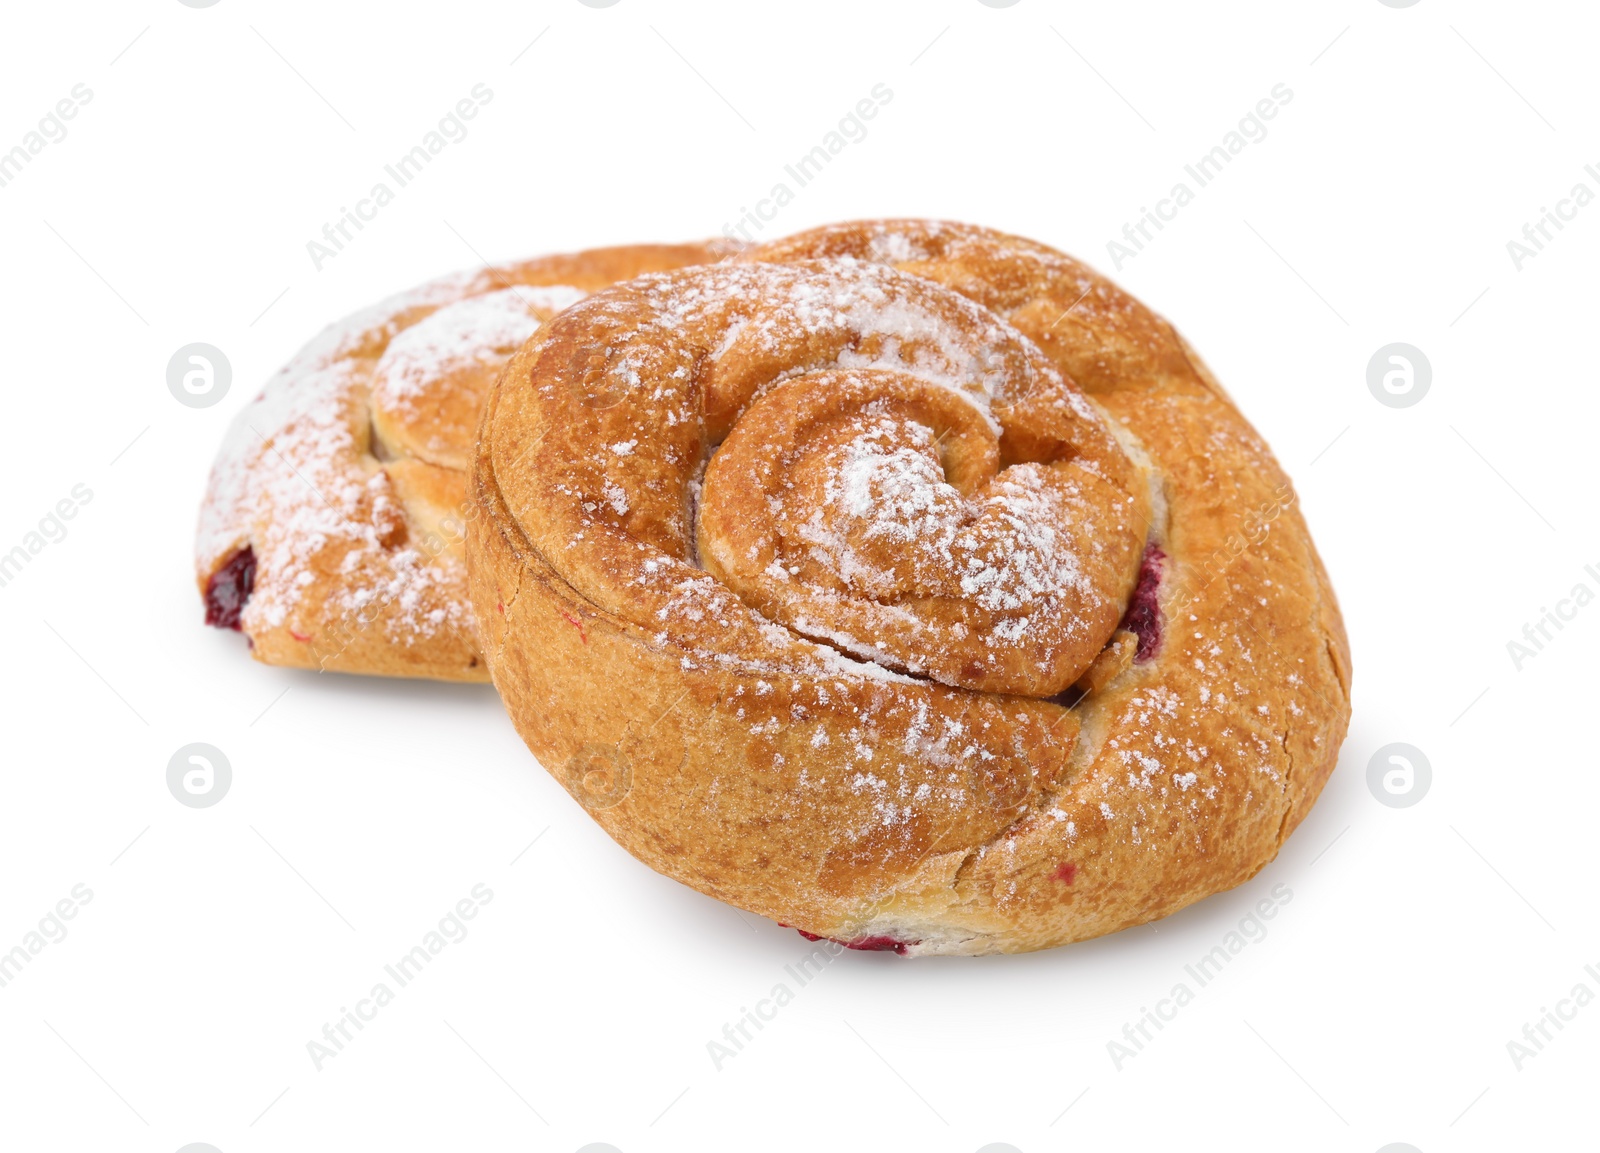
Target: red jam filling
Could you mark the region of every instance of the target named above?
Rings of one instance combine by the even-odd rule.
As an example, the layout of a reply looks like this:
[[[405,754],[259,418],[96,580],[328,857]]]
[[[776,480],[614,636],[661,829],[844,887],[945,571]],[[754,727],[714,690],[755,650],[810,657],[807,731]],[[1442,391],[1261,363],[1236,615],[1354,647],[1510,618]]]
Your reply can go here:
[[[1075,863],[1065,862],[1060,864],[1052,874],[1052,879],[1071,885],[1075,879],[1077,868]]]
[[[1161,648],[1163,623],[1158,597],[1166,555],[1160,547],[1151,542],[1147,547],[1142,559],[1137,582],[1121,627],[1135,633],[1138,639],[1135,661],[1141,663],[1152,659]]]
[[[903,942],[887,936],[867,936],[856,938],[850,941],[843,941],[833,938],[827,938],[796,928],[796,932],[807,940],[812,942],[827,939],[848,949],[863,951],[892,951],[899,955],[905,955],[910,947],[921,942]],[[795,926],[781,925],[790,928]]]
[[[867,936],[843,943],[846,948],[865,951],[892,951],[899,955],[905,955],[911,943],[902,942],[887,936]]]
[[[252,548],[247,546],[233,554],[209,578],[205,592],[205,623],[211,626],[239,631],[242,610],[252,592],[256,571],[256,559]]]

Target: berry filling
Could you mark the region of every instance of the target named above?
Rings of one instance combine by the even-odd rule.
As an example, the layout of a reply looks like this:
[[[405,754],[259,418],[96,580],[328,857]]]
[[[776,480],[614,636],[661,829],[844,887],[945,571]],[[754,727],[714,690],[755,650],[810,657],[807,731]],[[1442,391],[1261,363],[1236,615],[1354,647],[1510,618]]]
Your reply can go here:
[[[1069,885],[1074,882],[1077,870],[1076,863],[1065,862],[1060,864],[1052,874],[1052,879],[1057,880]]]
[[[905,955],[909,947],[921,943],[916,941],[910,942],[903,942],[888,936],[862,936],[846,942],[835,938],[827,938],[796,928],[796,932],[807,940],[813,942],[825,939],[841,945],[848,949],[863,951],[892,951],[899,955]],[[779,923],[783,927],[795,927]]]
[[[1151,542],[1146,548],[1141,564],[1137,582],[1121,627],[1135,633],[1139,641],[1134,660],[1140,664],[1152,659],[1159,650],[1162,640],[1162,619],[1159,601],[1159,591],[1166,555],[1159,546]]]
[[[242,610],[252,591],[256,572],[256,559],[252,547],[248,546],[232,554],[209,578],[205,592],[205,623],[211,626],[239,631]]]
[[[891,937],[885,936],[867,936],[843,943],[846,948],[865,951],[892,951],[899,955],[905,955],[910,945],[918,942],[901,942]]]

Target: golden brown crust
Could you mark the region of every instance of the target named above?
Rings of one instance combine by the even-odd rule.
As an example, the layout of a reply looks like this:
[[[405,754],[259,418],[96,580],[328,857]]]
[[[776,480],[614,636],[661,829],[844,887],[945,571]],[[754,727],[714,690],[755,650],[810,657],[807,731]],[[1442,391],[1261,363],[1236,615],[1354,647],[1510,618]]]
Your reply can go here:
[[[1145,922],[1247,879],[1273,858],[1331,772],[1348,720],[1349,655],[1337,607],[1286,480],[1270,452],[1168,326],[1109,282],[1046,247],[970,226],[889,220],[823,229],[749,252],[740,264],[645,278],[598,294],[549,325],[508,364],[486,406],[473,472],[468,550],[471,587],[492,675],[529,747],[627,850],[663,873],[740,906],[840,941],[916,954],[1009,952],[1048,947]],[[919,548],[983,520],[975,496],[1073,466],[1081,468],[1073,506],[1012,500],[1008,551],[953,548],[937,556],[976,569],[964,596]],[[1052,611],[1084,626],[1090,652],[1027,646]],[[1137,516],[1137,582],[1124,553],[1097,564],[1093,542],[1119,542],[1118,515]],[[850,631],[892,609],[910,623],[888,644]],[[955,661],[915,645],[919,627],[946,641],[964,623]],[[995,448],[950,395],[994,422]],[[1078,576],[1082,598],[1055,596]]]
[[[548,318],[582,296],[624,279],[730,255],[733,246],[719,244],[629,246],[547,257],[436,280],[332,326],[297,355],[237,417],[218,456],[203,504],[196,550],[196,576],[211,622],[245,631],[256,659],[272,664],[360,673],[486,681],[471,622],[463,556],[467,470],[484,397],[508,357]]]

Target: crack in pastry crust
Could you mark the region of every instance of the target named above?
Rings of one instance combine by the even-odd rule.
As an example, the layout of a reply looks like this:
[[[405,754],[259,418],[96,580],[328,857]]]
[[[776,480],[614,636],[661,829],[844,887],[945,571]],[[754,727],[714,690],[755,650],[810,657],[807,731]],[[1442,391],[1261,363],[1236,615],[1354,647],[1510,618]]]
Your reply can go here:
[[[210,624],[245,632],[255,658],[272,664],[360,673],[486,681],[468,602],[462,544],[467,520],[466,473],[484,397],[507,359],[549,318],[589,293],[632,276],[729,256],[733,247],[719,244],[598,249],[441,278],[331,326],[280,371],[234,421],[213,469],[202,509],[196,549],[196,575]]]
[[[619,843],[654,868],[719,898],[823,937],[907,954],[1016,952],[1084,939],[1151,920],[1246,880],[1271,860],[1327,780],[1348,722],[1349,651],[1333,596],[1284,476],[1269,451],[1166,323],[1078,262],[1036,243],[971,226],[890,220],[825,228],[747,252],[738,263],[642,278],[588,298],[546,327],[513,358],[488,401],[473,470],[469,574],[494,680],[527,743]],[[628,787],[595,793],[569,766],[603,748]],[[1073,499],[1034,501],[1049,483]]]

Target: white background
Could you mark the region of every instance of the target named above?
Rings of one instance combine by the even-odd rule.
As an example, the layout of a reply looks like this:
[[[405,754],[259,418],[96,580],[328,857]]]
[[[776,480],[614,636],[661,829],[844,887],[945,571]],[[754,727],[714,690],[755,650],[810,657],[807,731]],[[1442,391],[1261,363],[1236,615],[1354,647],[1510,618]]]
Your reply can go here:
[[[0,195],[6,423],[0,552],[80,483],[93,499],[0,595],[5,644],[5,791],[0,804],[0,950],[9,949],[79,883],[94,897],[0,994],[0,1146],[32,1150],[537,1149],[934,1149],[1200,1148],[1308,1150],[1590,1148],[1600,1005],[1587,1007],[1518,1072],[1506,1045],[1600,963],[1594,860],[1596,606],[1585,609],[1518,671],[1506,645],[1600,564],[1594,512],[1596,205],[1517,271],[1505,245],[1600,163],[1589,6],[1458,2],[1187,5],[755,3],[414,3],[8,4],[0,44],[0,148],[9,148],[80,81],[94,97]],[[241,637],[203,628],[189,560],[195,512],[222,428],[271,371],[326,322],[436,273],[550,250],[718,234],[880,82],[894,99],[762,235],[872,214],[934,215],[981,222],[1041,239],[1113,272],[1106,244],[1281,82],[1293,101],[1118,277],[1198,346],[1290,471],[1341,598],[1354,647],[1355,715],[1339,768],[1310,817],[1258,879],[1155,925],[1050,953],[973,961],[845,954],[718,1071],[706,1048],[805,951],[796,935],[659,878],[617,849],[527,754],[489,688],[392,683],[272,669],[248,660]],[[447,951],[319,1073],[306,1045],[480,881],[495,897]],[[481,81],[494,99],[434,163],[319,273],[304,246]],[[1277,884],[1294,896],[1254,943],[1120,1071],[1106,1048]],[[195,740],[218,745],[234,766],[231,792],[209,810],[179,806],[163,779],[172,752]],[[235,384],[216,408],[183,408],[165,388],[168,357],[193,340],[225,350]],[[1425,751],[1434,783],[1414,808],[1383,807],[1365,783],[1368,758],[1394,740]],[[1424,350],[1433,388],[1414,408],[1386,408],[1367,389],[1368,358],[1394,340]]]

